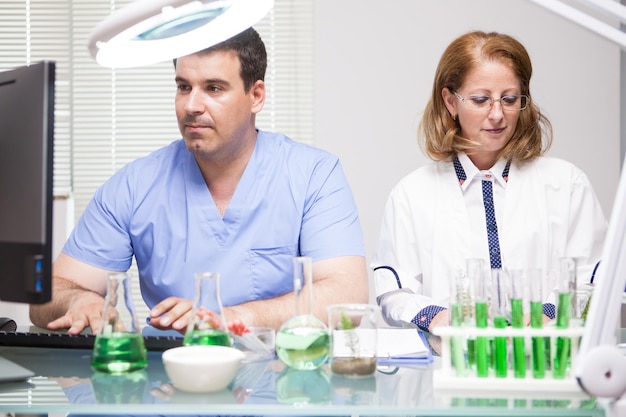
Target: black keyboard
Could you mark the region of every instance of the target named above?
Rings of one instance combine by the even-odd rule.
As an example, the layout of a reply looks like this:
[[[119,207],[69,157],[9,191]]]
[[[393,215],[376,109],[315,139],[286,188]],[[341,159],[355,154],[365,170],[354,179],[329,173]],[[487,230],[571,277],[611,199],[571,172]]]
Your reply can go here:
[[[25,332],[10,332],[0,331],[0,346],[29,347],[56,348],[85,349],[90,349],[94,347],[95,335],[90,334],[72,335],[65,333]],[[182,345],[182,337],[168,336],[164,336],[144,335],[145,348],[149,351],[163,351],[170,348]]]

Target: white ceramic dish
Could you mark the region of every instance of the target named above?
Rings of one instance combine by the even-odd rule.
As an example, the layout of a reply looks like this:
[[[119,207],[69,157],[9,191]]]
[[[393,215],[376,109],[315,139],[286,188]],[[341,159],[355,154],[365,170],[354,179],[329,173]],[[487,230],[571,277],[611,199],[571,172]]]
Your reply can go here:
[[[182,346],[163,351],[162,358],[165,370],[175,388],[188,392],[211,392],[223,390],[232,382],[246,354],[235,348],[222,346]]]

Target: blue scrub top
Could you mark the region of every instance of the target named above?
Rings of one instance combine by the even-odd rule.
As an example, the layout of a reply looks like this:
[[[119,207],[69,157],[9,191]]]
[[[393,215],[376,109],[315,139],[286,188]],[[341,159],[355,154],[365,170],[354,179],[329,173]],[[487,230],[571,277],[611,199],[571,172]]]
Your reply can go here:
[[[362,233],[354,200],[338,158],[324,151],[292,140],[283,135],[259,131],[255,149],[224,215],[220,216],[193,156],[187,149],[183,140],[179,140],[127,165],[111,177],[96,193],[78,222],[63,249],[66,254],[85,263],[108,270],[127,271],[135,255],[140,278],[142,294],[149,308],[169,296],[194,299],[194,272],[220,272],[222,301],[225,306],[278,296],[293,290],[293,272],[292,259],[296,256],[311,256],[314,261],[339,256],[365,256]]]

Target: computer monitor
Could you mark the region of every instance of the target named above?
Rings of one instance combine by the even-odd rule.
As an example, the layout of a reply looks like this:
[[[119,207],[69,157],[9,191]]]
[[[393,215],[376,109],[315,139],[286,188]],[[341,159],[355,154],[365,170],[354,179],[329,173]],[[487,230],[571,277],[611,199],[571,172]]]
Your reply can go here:
[[[55,97],[55,62],[45,61],[0,73],[0,301],[7,301],[34,304],[44,303],[51,300],[53,165],[54,109]]]

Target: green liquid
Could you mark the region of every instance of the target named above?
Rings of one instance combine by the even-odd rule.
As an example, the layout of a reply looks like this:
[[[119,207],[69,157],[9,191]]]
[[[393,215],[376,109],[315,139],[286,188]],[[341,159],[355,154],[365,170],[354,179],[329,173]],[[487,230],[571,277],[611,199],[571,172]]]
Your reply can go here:
[[[553,377],[556,379],[561,379],[565,377],[565,374],[569,365],[569,361],[571,344],[571,339],[567,337],[558,337],[556,343],[556,354],[554,361]],[[556,328],[561,329],[567,329],[569,325],[571,313],[571,293],[559,293],[558,300]]]
[[[495,363],[495,373],[496,377],[505,378],[507,375],[508,366],[507,343],[507,337],[495,337],[495,349],[493,354]],[[494,327],[503,329],[507,327],[507,322],[506,317],[498,316],[494,318]]]
[[[467,343],[467,358],[468,364],[470,368],[475,366],[476,364],[476,340],[473,338],[468,338]]]
[[[451,305],[451,311],[452,314],[451,319],[451,323],[453,327],[461,327],[463,323],[464,319],[463,310],[463,305],[456,303]]]
[[[323,368],[314,370],[298,370],[286,368],[279,376],[276,382],[276,398],[280,404],[296,404],[300,407],[304,404],[319,404],[332,403],[334,393],[331,384],[330,379]]]
[[[546,361],[546,339],[542,336],[532,337],[531,343],[532,347],[532,359],[533,377],[539,379],[545,377]],[[530,302],[531,316],[531,328],[543,328],[543,304],[540,302]]]
[[[231,346],[232,342],[229,334],[223,330],[213,329],[205,329],[203,330],[194,330],[185,334],[183,341],[183,345],[208,345]]]
[[[112,374],[96,372],[90,378],[97,404],[142,404],[145,400],[146,391],[149,381],[148,375],[145,370],[137,370],[139,371],[121,374]]]
[[[329,335],[326,329],[297,327],[280,330],[277,334],[275,343],[277,356],[288,366],[294,369],[301,370],[313,370],[318,368],[325,363],[328,358],[329,352]]]
[[[513,350],[513,362],[514,376],[517,378],[524,378],[526,374],[526,367],[527,369],[525,350],[525,344],[524,337],[518,336],[512,338]],[[513,328],[524,328],[523,311],[523,304],[522,299],[512,299],[511,304],[512,318],[511,323]]]
[[[489,353],[488,338],[482,336],[476,337],[476,344],[475,348],[477,376],[480,377],[487,377],[489,373]],[[486,328],[487,326],[488,307],[486,302],[477,302],[475,306],[476,322],[476,328]]]
[[[94,344],[91,360],[91,365],[94,370],[102,372],[116,374],[130,372],[147,367],[147,352],[145,348],[143,337],[141,334],[127,333],[116,333],[104,335],[97,335]]]
[[[465,376],[466,374],[467,367],[464,350],[465,350],[464,339],[462,336],[453,336],[450,340],[452,366],[455,368],[457,376]],[[451,306],[452,318],[452,326],[457,327],[461,327],[463,322],[463,305],[456,303]]]
[[[557,316],[557,320],[556,324],[557,328],[564,329],[568,328],[570,323],[571,311],[571,293],[559,293],[558,299]]]

